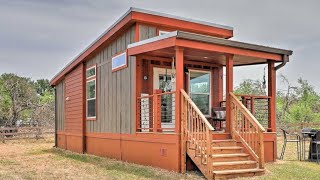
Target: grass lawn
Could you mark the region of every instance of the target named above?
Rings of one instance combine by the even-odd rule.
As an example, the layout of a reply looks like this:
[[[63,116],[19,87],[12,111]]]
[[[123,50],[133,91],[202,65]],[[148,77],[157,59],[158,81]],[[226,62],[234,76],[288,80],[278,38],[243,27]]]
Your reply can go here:
[[[191,172],[186,175],[167,171],[155,168],[142,166],[108,159],[95,156],[78,154],[67,151],[52,148],[53,144],[53,139],[49,138],[44,140],[30,140],[8,141],[5,143],[0,143],[0,179],[164,179],[168,180],[173,179],[204,179],[198,172]],[[266,164],[266,175],[252,178],[242,178],[245,179],[320,179],[320,165],[308,162],[301,162],[296,160],[295,147],[293,144],[288,144],[284,161],[278,161],[275,163],[270,163]],[[280,140],[278,149],[280,150],[282,146],[282,142]]]
[[[30,140],[8,141],[4,144],[0,142],[0,179],[80,179],[84,179],[88,180],[93,179],[139,179],[163,179],[167,180],[174,179],[196,179],[203,178],[195,172],[184,175],[155,168],[132,164],[100,157],[89,155],[84,155],[62,150],[52,148],[54,144],[53,138],[42,140]]]

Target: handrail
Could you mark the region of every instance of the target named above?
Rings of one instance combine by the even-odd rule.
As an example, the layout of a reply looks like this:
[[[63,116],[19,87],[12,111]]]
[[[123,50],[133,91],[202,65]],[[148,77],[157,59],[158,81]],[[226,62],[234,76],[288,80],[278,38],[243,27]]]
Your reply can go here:
[[[237,136],[245,147],[253,157],[257,160],[259,164],[259,168],[264,168],[264,139],[263,134],[265,131],[265,129],[257,120],[252,114],[239,100],[231,91],[229,95],[230,97],[231,115],[230,113],[231,120],[232,136]]]
[[[244,94],[233,94],[236,96],[241,97],[252,98],[250,97],[255,98],[269,99],[272,97],[270,96],[262,95],[258,95]]]
[[[213,177],[212,162],[212,144],[211,146],[212,140],[212,132],[214,129],[203,114],[184,90],[181,90],[181,131],[182,149],[181,147],[182,154],[185,154],[188,149],[193,149],[196,156],[201,158],[201,165],[207,168],[200,168],[201,172],[208,178]],[[186,162],[182,162],[182,166],[184,166]]]
[[[181,93],[186,99],[195,110],[199,115],[209,129],[209,130],[214,131],[214,128],[212,126],[203,114],[199,109],[194,103],[187,93],[183,90],[181,90]]]
[[[271,96],[257,95],[251,95],[239,94],[235,94],[236,97],[240,98],[240,100],[245,107],[249,110],[263,127],[268,128],[272,128],[270,127],[269,118],[270,102]]]

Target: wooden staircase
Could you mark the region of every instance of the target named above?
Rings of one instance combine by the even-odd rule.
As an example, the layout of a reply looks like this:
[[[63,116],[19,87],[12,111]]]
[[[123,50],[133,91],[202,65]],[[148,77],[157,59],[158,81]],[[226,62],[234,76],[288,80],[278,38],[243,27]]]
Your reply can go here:
[[[234,127],[227,139],[218,139],[213,140],[214,133],[213,128],[197,107],[192,101],[186,93],[182,90],[182,96],[181,100],[182,104],[182,112],[181,116],[182,120],[182,161],[182,170],[184,173],[186,155],[187,154],[207,179],[227,179],[241,177],[250,177],[264,174],[264,157],[263,148],[263,141],[261,141],[261,133],[265,130],[259,126],[249,124],[251,123],[259,123],[253,119],[253,121],[247,119],[255,117],[251,116],[247,118],[246,114],[240,118],[236,116],[232,118],[235,124],[233,124]],[[234,113],[242,114],[237,110],[242,109],[241,102],[236,99],[232,99],[232,102],[236,102],[238,104],[233,104],[232,109],[236,110]],[[245,121],[245,123],[239,123],[240,119]],[[258,138],[253,137],[258,135]]]
[[[211,146],[212,146],[211,150],[212,164],[211,163],[212,169],[212,179],[227,179],[241,177],[250,177],[264,174],[264,169],[260,169],[257,161],[253,160],[252,159],[249,154],[245,152],[243,147],[237,145],[236,141],[232,139],[227,139],[223,140],[212,140]],[[203,174],[207,174],[207,169],[206,165],[207,165],[203,158],[200,154],[200,148],[197,149],[195,145],[190,142],[188,142],[187,154],[197,166]]]

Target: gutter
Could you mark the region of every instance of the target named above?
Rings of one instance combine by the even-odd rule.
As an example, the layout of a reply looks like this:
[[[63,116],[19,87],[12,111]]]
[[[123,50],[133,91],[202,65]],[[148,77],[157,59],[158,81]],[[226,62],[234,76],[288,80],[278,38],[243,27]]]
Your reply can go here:
[[[289,56],[287,55],[283,55],[283,59],[282,57],[283,60],[282,63],[278,65],[275,67],[275,71],[276,71],[280,69],[286,65],[286,64],[289,60]]]

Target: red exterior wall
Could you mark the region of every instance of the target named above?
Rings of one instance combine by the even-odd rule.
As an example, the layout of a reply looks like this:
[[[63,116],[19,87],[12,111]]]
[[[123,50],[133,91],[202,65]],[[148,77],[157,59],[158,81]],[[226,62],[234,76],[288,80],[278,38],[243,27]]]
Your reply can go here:
[[[84,108],[84,84],[83,85],[84,75],[83,68],[85,67],[81,64],[67,75],[66,74],[65,81],[65,139],[66,149],[73,151],[82,153],[84,145],[83,138],[83,132],[84,128],[83,124]]]

